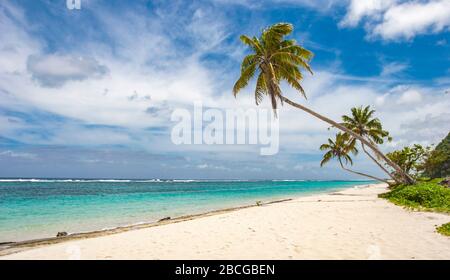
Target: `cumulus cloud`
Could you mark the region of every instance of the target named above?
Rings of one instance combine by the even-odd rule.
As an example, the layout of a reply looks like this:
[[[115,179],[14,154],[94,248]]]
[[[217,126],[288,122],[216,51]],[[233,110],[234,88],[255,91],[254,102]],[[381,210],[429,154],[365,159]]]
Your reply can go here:
[[[353,27],[357,26],[364,17],[372,18],[377,19],[381,19],[383,12],[397,2],[396,0],[352,0],[348,8],[347,13],[343,20],[340,23],[341,26],[346,27],[346,26]]]
[[[430,1],[427,3],[414,2],[401,4],[394,6],[387,10],[383,17],[383,21],[373,29],[373,34],[378,35],[385,39],[410,39],[418,34],[431,33],[436,33],[447,29],[450,25],[450,1],[446,0],[442,0],[440,1]]]
[[[407,90],[402,94],[397,103],[400,104],[406,104],[417,103],[421,101],[422,100],[422,96],[419,91],[413,90]]]
[[[388,0],[369,0],[365,1],[357,0],[352,0],[347,10],[347,14],[340,23],[341,27],[355,27],[363,21],[365,21],[365,27],[368,32],[368,38],[375,38],[379,37],[385,40],[409,40],[420,34],[436,33],[448,30],[450,23],[450,1],[446,0],[410,1]]]
[[[105,66],[100,64],[95,58],[71,55],[67,55],[49,54],[50,55],[32,56],[28,56],[27,67],[28,71],[31,73],[32,77],[41,83],[42,85],[50,87],[57,87],[62,85],[68,81],[80,81],[92,78],[101,78],[108,72],[108,68]]]
[[[403,143],[413,142],[420,143],[425,145],[436,144],[447,135],[448,131],[449,131],[450,115],[449,113],[443,113],[438,115],[428,114],[420,118],[413,121],[403,123],[401,126],[402,132],[401,138],[399,140]]]

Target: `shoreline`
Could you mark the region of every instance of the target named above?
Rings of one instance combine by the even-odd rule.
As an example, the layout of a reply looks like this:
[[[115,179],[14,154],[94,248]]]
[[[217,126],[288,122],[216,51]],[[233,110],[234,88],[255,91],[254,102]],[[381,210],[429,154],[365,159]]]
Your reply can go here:
[[[330,194],[330,195],[337,192],[359,187],[369,186],[375,184],[365,184],[361,185],[356,185],[339,189],[333,189],[329,191],[314,193],[299,194],[289,197],[278,197],[278,199],[263,201],[261,205],[253,204],[245,204],[232,207],[220,208],[198,213],[188,214],[174,217],[168,220],[160,221],[162,220],[146,221],[110,227],[96,230],[82,231],[70,233],[66,236],[60,237],[48,237],[27,239],[18,241],[0,242],[0,256],[4,255],[4,251],[15,248],[28,247],[34,247],[38,246],[58,243],[66,241],[103,236],[133,230],[158,226],[168,224],[181,222],[203,217],[231,212],[252,207],[256,207],[289,201],[300,198]]]
[[[186,216],[207,214],[212,211],[227,210],[253,205],[258,201],[265,203],[280,200],[333,192],[358,185],[374,183],[369,181],[347,180],[325,180],[323,184],[317,180],[291,180],[261,180],[262,184],[252,180],[244,180],[250,182],[248,190],[244,189],[242,198],[233,194],[224,193],[226,199],[222,199],[221,194],[229,188],[234,189],[234,184],[226,184],[237,180],[218,180],[220,189],[217,196],[214,188],[198,185],[205,194],[190,196],[191,189],[196,193],[197,184],[187,185],[188,191],[179,191],[183,196],[176,197],[172,202],[170,195],[160,201],[145,193],[142,199],[130,199],[133,204],[129,206],[127,200],[118,200],[113,204],[99,196],[91,201],[99,200],[103,208],[92,207],[94,202],[86,203],[88,208],[84,208],[82,199],[70,203],[73,209],[66,212],[64,196],[57,197],[50,202],[57,207],[61,207],[61,213],[51,214],[44,216],[34,215],[50,207],[43,202],[29,203],[29,209],[18,208],[14,212],[7,209],[16,209],[15,203],[7,200],[5,205],[7,210],[3,219],[0,244],[0,251],[6,247],[16,244],[50,240],[56,237],[59,232],[76,235],[107,231],[156,223],[161,219],[167,217],[183,218]],[[63,182],[63,187],[71,188],[67,181],[78,183],[94,182],[94,186],[99,193],[110,187],[110,181],[124,181],[131,182],[131,179],[112,180],[84,179],[25,179],[14,179],[12,185],[6,185],[6,191],[18,181],[18,187],[22,186],[21,182]],[[148,180],[158,184],[156,194],[165,196],[166,183],[160,186],[157,179],[135,181],[147,184]],[[279,181],[298,182],[300,184],[282,184],[282,190],[276,190]],[[139,190],[141,186],[133,181],[130,188]],[[40,186],[32,184],[28,195],[33,195],[33,190]],[[183,182],[183,189],[186,181],[201,181],[197,180],[175,180]],[[185,196],[189,200],[189,204],[182,201]],[[241,191],[238,183],[236,194]],[[119,195],[123,195],[121,191],[114,191]],[[59,185],[49,185],[49,189]],[[195,203],[196,199],[199,199],[199,204]],[[80,211],[86,213],[78,215]],[[114,209],[125,209],[123,211]],[[120,185],[112,185],[116,187]]]
[[[260,205],[254,204],[247,204],[234,207],[222,208],[199,213],[183,215],[166,220],[144,222],[96,230],[81,232],[70,233],[66,236],[60,237],[53,237],[30,239],[20,241],[2,242],[0,244],[0,256],[3,256],[42,246],[61,243],[76,240],[98,237],[147,228],[155,227],[169,224],[182,222],[209,216],[232,212],[248,208],[280,203],[290,201],[301,198],[324,195],[332,195],[337,192],[362,187],[367,187],[373,185],[377,185],[378,183],[370,184],[357,185],[340,189],[336,189],[324,192],[316,193],[312,193],[277,199],[264,202]]]
[[[76,240],[112,235],[114,234],[136,230],[155,227],[170,224],[178,223],[195,219],[232,212],[244,209],[285,202],[294,200],[296,198],[287,198],[265,202],[260,205],[253,204],[251,205],[245,205],[208,211],[196,214],[184,215],[168,219],[169,220],[163,220],[151,222],[145,222],[110,228],[91,231],[72,233],[62,237],[52,237],[12,242],[4,242],[0,243],[0,256],[3,256],[23,251],[29,249],[42,246],[61,243]],[[316,194],[311,194],[311,196],[318,195]],[[304,198],[308,196],[300,196]]]
[[[203,213],[176,217],[169,220],[147,223],[91,232],[72,234],[65,237],[31,240],[3,245],[0,254],[1,258],[34,259],[67,259],[67,247],[79,245],[85,259],[178,259],[182,258],[193,259],[226,259],[231,258],[246,259],[259,258],[281,259],[316,258],[323,259],[356,258],[351,254],[362,255],[360,247],[355,254],[355,246],[370,246],[378,238],[376,232],[383,237],[380,247],[387,246],[385,250],[391,251],[388,245],[392,242],[401,248],[389,253],[393,259],[405,256],[405,252],[413,250],[410,258],[450,258],[450,238],[441,236],[436,232],[433,223],[449,222],[449,215],[409,211],[379,198],[377,194],[387,191],[386,184],[366,184],[329,192],[265,202],[260,206],[255,204],[210,211]],[[395,225],[403,219],[411,237],[411,242],[406,236],[402,239],[403,229]],[[241,247],[253,241],[255,235],[260,241],[245,251]],[[421,243],[420,249],[414,250],[408,247],[408,242]],[[267,247],[263,244],[270,240],[272,247]],[[285,250],[281,250],[281,243],[287,246]],[[430,242],[439,244],[430,247]],[[191,241],[192,236],[200,238]],[[356,236],[351,230],[359,232]],[[384,239],[393,240],[387,243]],[[321,242],[313,241],[321,238]]]

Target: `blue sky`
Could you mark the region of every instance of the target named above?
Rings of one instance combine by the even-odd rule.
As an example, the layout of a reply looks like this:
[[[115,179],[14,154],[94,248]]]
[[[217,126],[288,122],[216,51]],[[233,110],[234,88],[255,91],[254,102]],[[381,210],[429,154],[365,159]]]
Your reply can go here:
[[[336,120],[353,106],[371,105],[395,139],[382,148],[387,151],[412,143],[429,144],[437,142],[450,131],[449,97],[450,81],[450,2],[445,0],[414,1],[374,0],[361,1],[305,0],[240,1],[236,0],[192,1],[122,1],[81,0],[81,10],[67,10],[66,0],[44,1],[6,1],[0,2],[0,177],[70,177],[276,179],[340,179],[355,178],[339,170],[335,164],[319,168],[321,154],[317,147],[334,133],[325,124],[285,105],[280,114],[280,152],[273,156],[260,156],[258,148],[253,146],[189,145],[174,146],[170,140],[171,112],[177,108],[191,108],[194,100],[201,100],[205,106],[219,108],[255,107],[250,87],[235,99],[230,91],[239,74],[240,61],[247,52],[238,39],[240,34],[257,35],[264,27],[277,22],[291,22],[295,27],[292,37],[315,54],[312,64],[314,75],[305,75],[304,86],[309,98],[305,100],[290,88],[282,87],[286,95]],[[354,168],[379,174],[376,166],[360,155]],[[266,99],[262,107],[270,105]]]

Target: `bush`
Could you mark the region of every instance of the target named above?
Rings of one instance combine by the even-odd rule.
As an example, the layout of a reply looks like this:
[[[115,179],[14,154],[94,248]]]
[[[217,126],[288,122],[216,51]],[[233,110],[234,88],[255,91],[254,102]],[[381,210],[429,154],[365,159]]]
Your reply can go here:
[[[445,223],[447,224],[444,224],[437,228],[437,232],[438,232],[444,235],[449,236],[450,236],[450,223]]]
[[[394,187],[390,192],[379,195],[380,197],[385,198],[394,203],[400,205],[413,209],[430,211],[445,212],[450,212],[450,189],[438,184],[442,179],[437,180],[425,181],[418,181],[418,183],[414,185],[401,185]]]

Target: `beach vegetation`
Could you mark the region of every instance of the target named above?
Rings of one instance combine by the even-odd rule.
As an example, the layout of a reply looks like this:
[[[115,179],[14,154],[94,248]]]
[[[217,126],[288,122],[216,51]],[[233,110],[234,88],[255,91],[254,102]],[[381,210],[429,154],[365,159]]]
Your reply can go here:
[[[423,168],[423,165],[431,150],[431,147],[424,147],[419,144],[413,144],[415,145],[403,147],[401,150],[396,150],[386,154],[388,158],[389,158],[401,167],[403,171],[412,176],[417,177],[420,175]],[[394,173],[394,176],[400,176],[396,173]]]
[[[438,227],[437,228],[437,232],[443,235],[450,236],[450,223],[447,223],[442,225]]]
[[[427,155],[422,165],[422,175],[432,178],[445,177],[450,176],[450,131],[445,138],[435,147],[435,149],[430,151]]]
[[[241,73],[233,88],[233,93],[235,97],[241,90],[247,86],[252,78],[256,76],[256,84],[254,94],[256,104],[259,105],[265,96],[269,97],[275,116],[278,105],[286,103],[311,115],[325,122],[358,140],[372,151],[375,155],[385,162],[399,174],[401,183],[410,184],[414,183],[414,179],[409,176],[396,164],[387,157],[378,149],[376,141],[372,141],[366,136],[362,136],[352,129],[341,123],[336,122],[325,116],[289,99],[282,94],[280,85],[281,81],[285,81],[292,87],[298,91],[302,96],[306,98],[306,94],[301,84],[303,77],[302,71],[306,70],[312,74],[314,74],[309,64],[313,56],[312,52],[297,44],[295,40],[284,38],[293,32],[293,28],[292,24],[286,23],[278,23],[264,29],[259,37],[251,37],[244,35],[240,36],[241,41],[250,48],[251,53],[244,57],[241,64]]]
[[[431,179],[450,176],[450,132],[436,147],[430,146],[423,147],[422,145],[416,144],[404,147],[399,150],[395,150],[385,155],[397,164],[408,174],[416,178],[422,178],[426,177]],[[399,174],[393,173],[397,176]]]
[[[413,210],[430,211],[450,213],[450,188],[440,184],[443,179],[434,179],[432,180],[419,180],[415,185],[400,185],[396,186],[386,193],[378,195],[382,198],[384,198],[395,204],[400,205]]]

